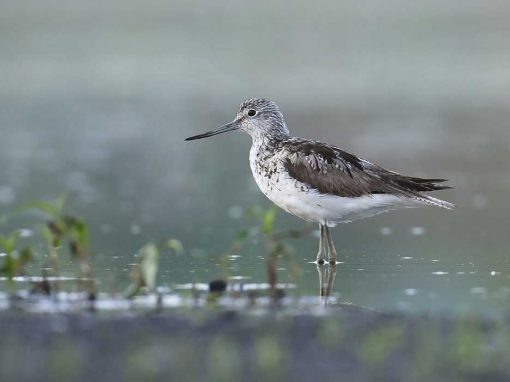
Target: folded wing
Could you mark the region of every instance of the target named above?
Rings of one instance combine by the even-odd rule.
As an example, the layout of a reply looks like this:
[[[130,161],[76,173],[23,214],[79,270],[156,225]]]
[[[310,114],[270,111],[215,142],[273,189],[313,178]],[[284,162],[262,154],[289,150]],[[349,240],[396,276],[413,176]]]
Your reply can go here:
[[[332,194],[342,197],[358,197],[373,194],[393,194],[398,196],[428,198],[421,193],[451,188],[442,184],[446,179],[428,179],[406,176],[385,169],[338,148],[319,142],[294,139],[286,144],[288,152],[284,164],[290,176],[295,179],[322,193]]]

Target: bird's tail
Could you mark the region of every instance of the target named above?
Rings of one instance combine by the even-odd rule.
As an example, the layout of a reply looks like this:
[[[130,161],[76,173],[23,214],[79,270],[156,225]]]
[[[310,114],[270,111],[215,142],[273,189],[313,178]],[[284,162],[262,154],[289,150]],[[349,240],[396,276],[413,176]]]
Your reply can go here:
[[[426,195],[418,197],[415,199],[417,200],[428,205],[434,206],[450,210],[452,210],[457,207],[456,206],[455,204],[436,198],[427,195],[425,196]]]

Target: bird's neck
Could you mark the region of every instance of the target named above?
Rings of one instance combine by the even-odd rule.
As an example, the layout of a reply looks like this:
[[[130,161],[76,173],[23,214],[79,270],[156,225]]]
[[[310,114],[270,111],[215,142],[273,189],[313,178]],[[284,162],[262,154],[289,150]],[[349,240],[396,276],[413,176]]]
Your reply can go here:
[[[268,131],[260,130],[250,132],[252,143],[254,147],[258,147],[263,149],[266,148],[270,149],[275,147],[279,145],[283,141],[289,138],[289,134],[287,129],[272,129]]]
[[[281,142],[288,138],[288,136],[280,135],[277,136],[273,135],[261,134],[259,135],[252,135],[252,151],[260,152],[271,151],[273,150],[281,144]]]

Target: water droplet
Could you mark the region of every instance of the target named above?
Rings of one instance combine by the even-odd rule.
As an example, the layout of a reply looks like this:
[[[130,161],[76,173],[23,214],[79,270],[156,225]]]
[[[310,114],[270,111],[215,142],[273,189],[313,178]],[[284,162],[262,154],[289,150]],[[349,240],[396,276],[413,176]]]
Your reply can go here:
[[[243,215],[243,210],[241,207],[237,206],[234,206],[230,207],[228,212],[230,217],[233,219],[240,219]]]
[[[33,231],[29,229],[19,229],[18,232],[20,237],[25,237],[23,238],[31,237],[33,235]]]
[[[391,235],[393,232],[392,228],[388,227],[382,227],[380,230],[381,235],[386,236]]]
[[[141,232],[141,226],[136,224],[132,224],[134,225],[131,225],[130,230],[131,234],[135,235],[139,235]]]
[[[488,203],[487,197],[482,194],[475,194],[472,198],[471,202],[472,202],[473,207],[477,209],[484,209],[487,207]]]
[[[16,197],[16,194],[13,188],[9,186],[0,186],[0,203],[3,204],[9,204],[13,203]]]
[[[413,288],[407,288],[409,289],[405,289],[404,292],[407,296],[413,296],[417,294],[417,289]]]
[[[431,274],[436,275],[446,275],[450,272],[442,271],[433,271],[435,272],[431,272]]]
[[[411,234],[416,236],[420,236],[424,234],[425,233],[425,229],[424,227],[416,226],[411,228]]]
[[[100,227],[101,233],[106,234],[110,233],[112,231],[112,227],[108,224],[104,223],[100,225]]]
[[[246,276],[233,276],[229,277],[229,279],[234,280],[242,280],[249,279],[252,277]]]

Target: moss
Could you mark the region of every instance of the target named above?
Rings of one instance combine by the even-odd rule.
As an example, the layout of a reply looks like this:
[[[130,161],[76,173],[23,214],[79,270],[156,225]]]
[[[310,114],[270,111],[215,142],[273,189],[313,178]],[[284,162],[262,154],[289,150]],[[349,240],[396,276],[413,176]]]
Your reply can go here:
[[[209,347],[207,358],[207,369],[211,380],[218,381],[232,381],[241,380],[241,356],[237,344],[235,343],[229,338],[225,336],[218,336],[213,339]]]
[[[413,372],[416,377],[424,377],[432,374],[436,370],[441,367],[444,361],[444,347],[446,342],[440,333],[440,327],[432,322],[430,323],[422,323],[417,325],[414,337],[414,363]]]
[[[338,343],[342,340],[343,336],[341,321],[338,317],[334,317],[325,319],[318,327],[317,338],[320,344],[333,348],[338,346]]]
[[[285,371],[286,359],[286,351],[276,337],[268,336],[257,338],[254,345],[255,365],[259,373],[261,380],[269,381],[281,379]]]
[[[451,355],[453,364],[461,370],[470,371],[474,371],[481,370],[484,365],[485,353],[483,341],[483,336],[478,326],[470,323],[460,323],[455,328],[449,338],[449,354]]]
[[[69,381],[77,379],[81,371],[81,354],[75,343],[70,340],[61,339],[54,344],[51,348],[48,355],[48,365],[49,379],[53,381]]]
[[[375,329],[371,332],[367,334],[363,340],[359,349],[359,355],[363,363],[369,365],[377,365],[382,363],[401,346],[403,345],[404,333],[402,326],[398,323],[389,323],[383,327]]]

